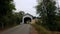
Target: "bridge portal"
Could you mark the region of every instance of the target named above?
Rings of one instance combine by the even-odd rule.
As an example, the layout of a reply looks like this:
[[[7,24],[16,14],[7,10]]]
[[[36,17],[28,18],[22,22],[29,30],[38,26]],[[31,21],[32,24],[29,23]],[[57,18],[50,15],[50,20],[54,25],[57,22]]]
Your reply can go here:
[[[26,24],[31,22],[33,18],[33,16],[27,13],[27,14],[24,15],[22,19],[22,24],[26,23],[24,24]]]

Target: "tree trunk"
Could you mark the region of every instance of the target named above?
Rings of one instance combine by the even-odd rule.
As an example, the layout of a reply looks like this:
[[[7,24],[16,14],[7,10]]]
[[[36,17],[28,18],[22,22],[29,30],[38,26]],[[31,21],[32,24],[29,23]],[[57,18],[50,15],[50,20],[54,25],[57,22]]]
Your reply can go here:
[[[4,23],[2,23],[2,29],[4,29]]]

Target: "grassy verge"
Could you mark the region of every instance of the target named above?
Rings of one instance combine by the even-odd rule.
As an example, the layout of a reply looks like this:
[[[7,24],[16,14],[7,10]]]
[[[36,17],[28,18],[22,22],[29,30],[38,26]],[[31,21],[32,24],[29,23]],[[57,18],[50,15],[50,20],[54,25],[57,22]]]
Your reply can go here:
[[[45,29],[45,28],[40,25],[34,24],[32,24],[33,28],[34,26],[35,28],[38,32],[38,34],[60,34],[60,32],[54,31],[49,31]]]

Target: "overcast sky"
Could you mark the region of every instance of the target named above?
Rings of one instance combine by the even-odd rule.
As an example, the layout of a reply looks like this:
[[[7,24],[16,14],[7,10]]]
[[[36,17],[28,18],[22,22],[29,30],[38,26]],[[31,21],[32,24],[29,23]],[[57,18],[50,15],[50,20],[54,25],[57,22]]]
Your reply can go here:
[[[14,0],[15,5],[17,10],[15,11],[17,12],[21,11],[21,10],[25,12],[26,13],[28,13],[34,16],[36,16],[36,11],[35,7],[37,4],[37,0]],[[60,0],[57,1],[60,3]]]

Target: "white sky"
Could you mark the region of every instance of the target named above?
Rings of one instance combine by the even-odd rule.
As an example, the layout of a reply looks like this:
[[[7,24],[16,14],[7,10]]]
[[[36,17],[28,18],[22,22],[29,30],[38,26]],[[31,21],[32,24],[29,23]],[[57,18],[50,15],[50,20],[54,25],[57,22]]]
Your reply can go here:
[[[36,16],[36,9],[34,8],[37,4],[37,0],[14,0],[15,5],[17,10],[15,11],[17,12],[21,11],[21,10],[25,12],[26,13],[28,13],[34,16]],[[60,0],[57,1],[60,3]],[[60,5],[60,4],[59,3],[59,5]]]
[[[56,0],[57,5],[56,3],[57,7],[59,5],[60,8],[60,0]]]
[[[17,12],[21,11],[21,10],[25,12],[26,13],[28,13],[34,16],[36,16],[36,12],[35,7],[37,3],[36,0],[14,0],[15,5],[17,10],[15,11]]]

